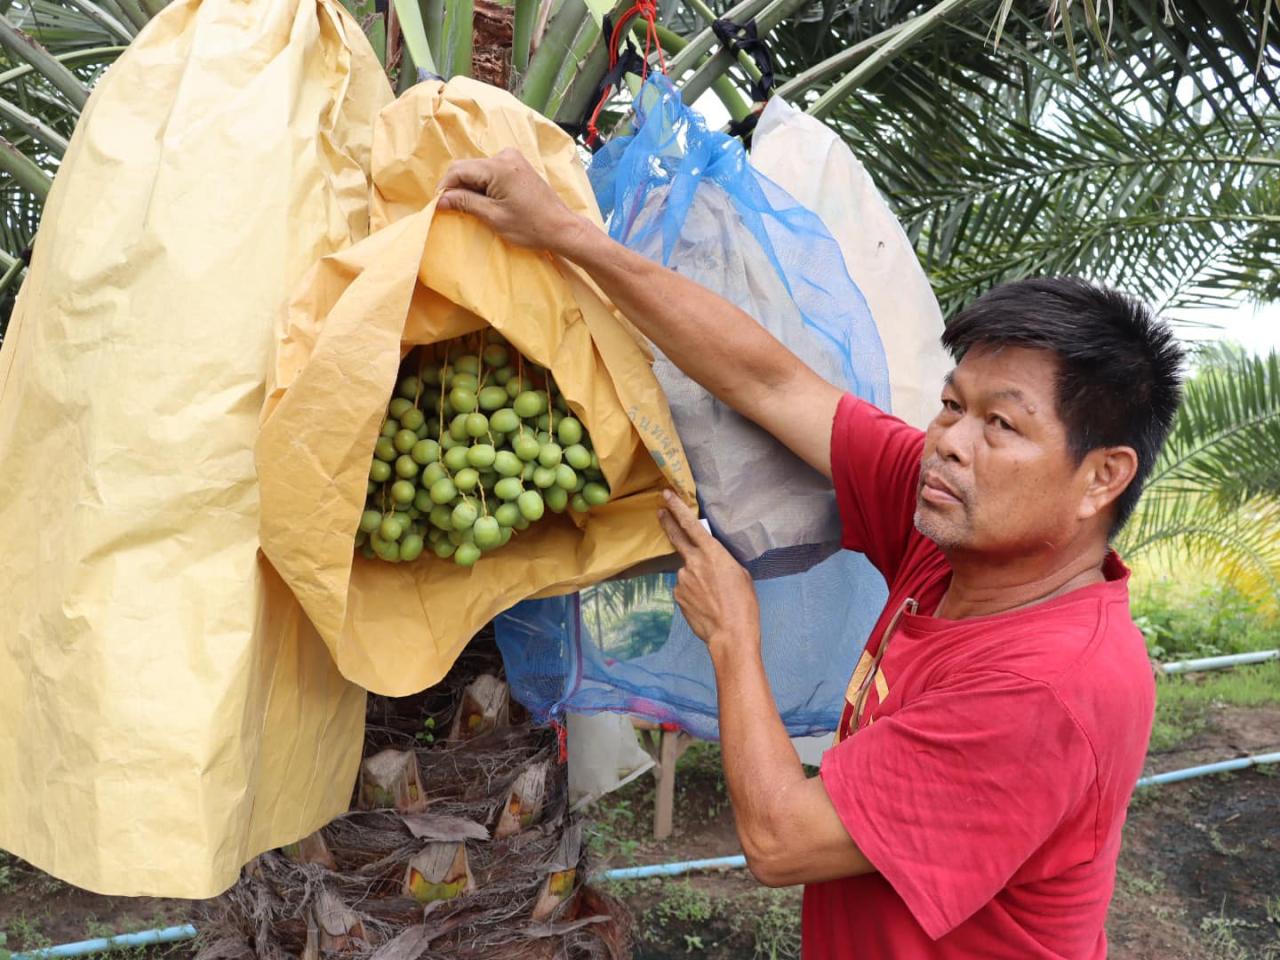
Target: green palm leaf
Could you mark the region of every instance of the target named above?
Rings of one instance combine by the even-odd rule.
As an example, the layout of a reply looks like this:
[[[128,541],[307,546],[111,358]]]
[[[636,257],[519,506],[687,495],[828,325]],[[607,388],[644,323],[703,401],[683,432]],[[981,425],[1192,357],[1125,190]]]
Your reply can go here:
[[[1187,383],[1184,401],[1163,454],[1149,480],[1148,498],[1164,499],[1188,497],[1230,510],[1261,497],[1280,498],[1280,358],[1274,352],[1265,358],[1244,356],[1222,357]]]
[[[1191,558],[1220,574],[1248,593],[1280,598],[1280,356],[1249,357],[1239,350],[1212,350],[1198,374],[1187,382],[1183,406],[1134,516],[1118,538],[1117,547],[1129,558],[1149,553],[1166,558]]]
[[[998,282],[1039,274],[1076,272],[1126,287],[1167,309],[1230,304],[1242,293],[1262,296],[1275,285],[1280,241],[1280,207],[1275,175],[1280,169],[1280,114],[1254,109],[1264,98],[1241,61],[1235,86],[1249,85],[1253,106],[1236,102],[1222,84],[1203,95],[1189,85],[1172,101],[1168,86],[1183,73],[1183,63],[1149,38],[1141,56],[1122,63],[1084,63],[1077,77],[1064,50],[1041,43],[1036,49],[1006,37],[1004,52],[981,62],[987,73],[939,62],[924,49],[891,68],[892,85],[845,99],[831,116],[894,202],[928,269],[946,309],[953,309]],[[966,33],[972,27],[960,24],[940,33]],[[1202,75],[1210,65],[1199,60],[1191,65]]]

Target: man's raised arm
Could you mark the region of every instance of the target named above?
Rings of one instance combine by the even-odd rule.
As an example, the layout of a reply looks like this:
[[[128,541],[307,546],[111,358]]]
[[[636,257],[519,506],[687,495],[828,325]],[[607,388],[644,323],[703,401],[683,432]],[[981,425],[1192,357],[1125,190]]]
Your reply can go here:
[[[545,249],[572,262],[586,271],[631,322],[686,374],[727,405],[765,429],[825,476],[831,477],[830,446],[831,426],[842,391],[814,372],[747,314],[702,286],[619,245],[585,219],[573,213],[517,151],[507,149],[492,159],[456,162],[444,176],[439,209],[460,211],[478,217],[508,242],[527,247]]]

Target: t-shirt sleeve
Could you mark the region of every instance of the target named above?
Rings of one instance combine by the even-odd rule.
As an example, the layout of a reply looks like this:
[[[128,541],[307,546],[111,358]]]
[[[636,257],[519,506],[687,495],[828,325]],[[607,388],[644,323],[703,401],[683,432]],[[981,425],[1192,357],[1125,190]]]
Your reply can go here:
[[[913,528],[920,460],[925,434],[849,393],[840,400],[833,424],[831,454],[832,474],[842,525],[842,546],[865,554],[888,581],[893,582],[903,559]]]
[[[946,934],[991,900],[1073,812],[1095,795],[1096,765],[1090,743],[1068,710],[1048,685],[1006,673],[987,673],[966,678],[920,696],[907,707],[877,720],[826,752],[820,771],[824,786],[852,840],[901,897],[926,933],[935,940]],[[1069,858],[1089,859],[1094,849],[1062,851]]]

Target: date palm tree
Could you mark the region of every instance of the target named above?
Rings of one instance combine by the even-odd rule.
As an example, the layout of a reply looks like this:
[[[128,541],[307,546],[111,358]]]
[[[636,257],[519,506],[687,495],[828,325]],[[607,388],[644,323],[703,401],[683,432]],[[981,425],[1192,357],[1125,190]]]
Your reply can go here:
[[[688,102],[714,95],[735,121],[748,117],[761,64],[717,41],[711,23],[720,18],[753,28],[770,46],[776,93],[830,123],[858,153],[906,226],[948,312],[997,282],[1042,273],[1076,273],[1116,283],[1185,318],[1199,308],[1280,298],[1280,13],[1274,0],[1081,0],[656,0],[656,35],[668,73]],[[1218,557],[1223,571],[1280,594],[1280,490],[1276,360],[1225,360],[1197,375],[1165,459],[1122,544],[1131,552],[1180,549]],[[96,78],[164,6],[165,0],[0,0],[0,337],[38,225],[41,206]],[[617,23],[633,0],[508,0],[512,24],[510,87],[527,105],[563,122],[576,121],[597,101],[610,58],[606,22]],[[369,0],[346,0],[400,88],[424,71],[449,77],[470,72],[476,0],[394,0],[381,9]],[[602,125],[620,123],[634,78]],[[644,50],[644,24],[631,22]]]

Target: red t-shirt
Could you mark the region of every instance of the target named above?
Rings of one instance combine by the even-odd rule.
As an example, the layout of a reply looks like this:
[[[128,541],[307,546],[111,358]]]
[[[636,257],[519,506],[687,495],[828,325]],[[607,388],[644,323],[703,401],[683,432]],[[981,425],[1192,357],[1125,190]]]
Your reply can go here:
[[[1106,957],[1105,917],[1112,892],[1126,807],[1143,763],[1153,716],[1155,684],[1142,636],[1132,622],[1128,605],[1128,571],[1114,553],[1105,560],[1105,581],[1020,611],[959,620],[932,618],[950,577],[950,566],[934,543],[915,531],[913,519],[924,434],[868,404],[846,395],[833,424],[832,465],[846,548],[864,552],[889,582],[889,600],[855,672],[836,744],[824,755],[820,777],[852,840],[879,872],[806,886],[803,909],[803,956],[808,960],[949,958],[1091,960]],[[852,705],[893,618],[910,598],[919,611],[902,613],[867,689],[861,723],[854,722]]]

